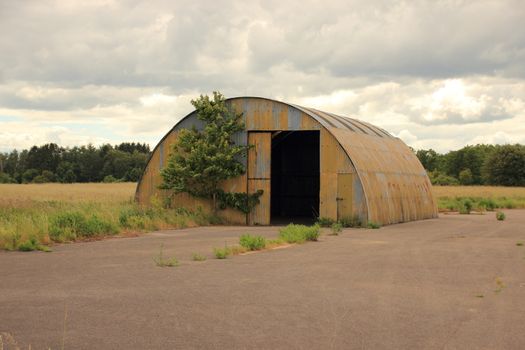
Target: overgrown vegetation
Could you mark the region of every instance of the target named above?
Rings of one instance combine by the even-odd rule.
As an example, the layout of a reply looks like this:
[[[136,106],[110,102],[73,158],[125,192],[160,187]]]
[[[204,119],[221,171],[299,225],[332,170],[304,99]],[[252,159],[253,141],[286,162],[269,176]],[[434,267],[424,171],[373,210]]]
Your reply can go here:
[[[338,235],[342,232],[343,226],[341,223],[337,222],[331,225],[331,234],[334,235]]]
[[[496,219],[499,221],[504,221],[506,219],[506,215],[503,212],[499,211],[497,212],[496,213]]]
[[[339,222],[344,228],[361,227],[362,227],[362,223],[360,218],[358,217],[360,216],[354,215],[356,216],[348,217],[344,217],[339,220]]]
[[[251,251],[260,250],[264,249],[266,246],[266,240],[264,237],[260,236],[253,236],[249,234],[245,234],[241,236],[239,240],[239,244],[243,247]]]
[[[231,250],[225,244],[225,247],[223,248],[214,248],[213,250],[214,254],[217,259],[225,259],[229,256],[231,255]]]
[[[334,222],[336,222],[332,219],[327,217],[319,217],[316,222],[320,227],[325,227],[323,228],[331,227]]]
[[[213,204],[214,211],[228,207],[247,213],[259,202],[262,190],[252,194],[242,193],[228,193],[220,188],[221,183],[226,180],[237,177],[245,173],[245,166],[239,161],[246,156],[250,146],[238,145],[233,140],[234,135],[244,130],[245,126],[242,120],[242,114],[235,113],[226,106],[224,96],[217,92],[213,92],[213,101],[207,96],[201,96],[196,100],[191,101],[196,110],[196,117],[206,125],[200,130],[194,127],[190,129],[182,129],[179,133],[166,167],[160,172],[163,179],[161,188],[178,193],[184,192],[196,197],[210,199]]]
[[[3,198],[0,202],[0,249],[15,250],[44,250],[54,242],[67,242],[86,239],[96,239],[104,236],[170,228],[181,228],[190,226],[207,225],[215,221],[213,217],[201,210],[192,211],[180,209],[166,209],[155,199],[150,207],[141,207],[130,200],[126,201],[96,201],[92,199],[86,201],[48,200],[39,201],[26,199],[18,201],[13,201]]]
[[[142,173],[150,153],[149,145],[138,143],[130,143],[126,142],[114,146],[107,144],[96,147],[91,145],[68,148],[61,147],[53,143],[32,147],[28,150],[14,150],[8,153],[0,153],[0,183],[38,183],[59,182],[63,183],[86,182],[100,182],[137,181]]]
[[[288,243],[303,243],[306,241],[317,241],[320,235],[320,225],[307,226],[303,225],[290,224],[285,227],[279,230],[279,238]]]
[[[380,224],[372,221],[369,221],[367,224],[367,228],[372,229],[378,229],[382,226]]]

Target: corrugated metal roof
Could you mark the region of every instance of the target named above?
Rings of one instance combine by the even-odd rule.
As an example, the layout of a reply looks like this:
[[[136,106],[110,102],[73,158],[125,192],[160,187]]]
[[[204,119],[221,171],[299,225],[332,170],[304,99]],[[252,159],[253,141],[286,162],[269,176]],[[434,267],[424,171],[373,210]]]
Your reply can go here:
[[[312,108],[305,107],[297,105],[292,105],[314,118],[325,127],[335,127],[335,128],[347,130],[358,133],[381,137],[388,137],[393,138],[392,135],[383,129],[359,120],[322,111]]]

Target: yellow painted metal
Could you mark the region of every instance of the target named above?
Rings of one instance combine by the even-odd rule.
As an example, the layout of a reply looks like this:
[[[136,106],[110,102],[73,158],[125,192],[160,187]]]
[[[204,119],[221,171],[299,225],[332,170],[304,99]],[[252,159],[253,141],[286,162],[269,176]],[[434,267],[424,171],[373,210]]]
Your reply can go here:
[[[354,216],[353,205],[353,197],[354,175],[353,173],[343,173],[337,175],[337,213],[338,219],[346,218]]]
[[[263,193],[261,197],[259,197],[260,202],[248,215],[248,225],[270,225],[270,198],[271,194],[270,179],[248,179],[248,189],[249,193],[254,193],[258,190],[263,190]]]
[[[251,147],[248,156],[248,193],[252,194],[262,189],[263,194],[259,199],[260,202],[248,216],[248,222],[251,226],[255,224],[262,225],[270,225],[270,216],[271,188],[270,184],[271,178],[271,142],[272,132],[248,132],[248,143]]]

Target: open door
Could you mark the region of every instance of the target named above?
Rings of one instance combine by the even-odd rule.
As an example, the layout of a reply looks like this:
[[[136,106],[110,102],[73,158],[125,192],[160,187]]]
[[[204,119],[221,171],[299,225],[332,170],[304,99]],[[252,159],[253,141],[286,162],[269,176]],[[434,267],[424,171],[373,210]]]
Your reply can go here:
[[[316,130],[306,131],[283,131],[274,133],[272,140],[271,163],[271,223],[284,224],[292,222],[310,224],[318,217],[320,205],[320,132]]]
[[[259,198],[260,202],[248,215],[248,225],[270,225],[270,217],[271,179],[271,132],[248,132],[248,143],[251,147],[248,153],[248,193],[252,194],[259,190],[263,190],[263,194]]]
[[[337,213],[338,219],[340,219],[353,216],[353,208],[352,204],[353,198],[353,185],[354,173],[345,173],[343,174],[338,174],[337,186],[338,190],[337,197]]]

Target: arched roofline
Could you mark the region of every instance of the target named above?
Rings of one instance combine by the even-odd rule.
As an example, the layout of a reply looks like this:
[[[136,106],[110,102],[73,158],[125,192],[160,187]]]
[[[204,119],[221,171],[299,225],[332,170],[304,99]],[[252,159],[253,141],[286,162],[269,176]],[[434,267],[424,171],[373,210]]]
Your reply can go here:
[[[239,96],[239,97],[226,98],[225,102],[236,100],[251,99],[255,99],[267,101],[284,105],[295,109],[307,115],[312,118],[328,131],[337,142],[341,149],[345,154],[352,165],[355,169],[359,180],[362,184],[362,180],[360,172],[349,155],[346,151],[336,135],[335,135],[330,131],[330,127],[338,127],[337,125],[330,122],[326,119],[314,112],[322,113],[335,118],[333,114],[319,111],[293,104],[268,98],[255,96]],[[137,198],[139,187],[142,181],[145,170],[148,166],[153,156],[159,147],[168,136],[175,130],[177,126],[185,120],[196,114],[196,109],[179,120],[159,141],[151,153],[146,163],[145,168],[138,181],[135,193],[135,198]],[[371,136],[380,137],[385,137],[378,134],[379,133],[371,128],[376,128],[380,130],[388,137],[395,138],[384,130],[363,122],[348,118],[339,116],[337,116],[338,123],[343,124],[340,120],[340,118],[351,120],[367,127],[377,134]],[[369,204],[368,195],[365,190],[363,192],[365,198],[367,209],[367,217],[369,214]],[[348,127],[347,128],[352,131],[356,131]],[[361,129],[358,125],[357,127]]]

